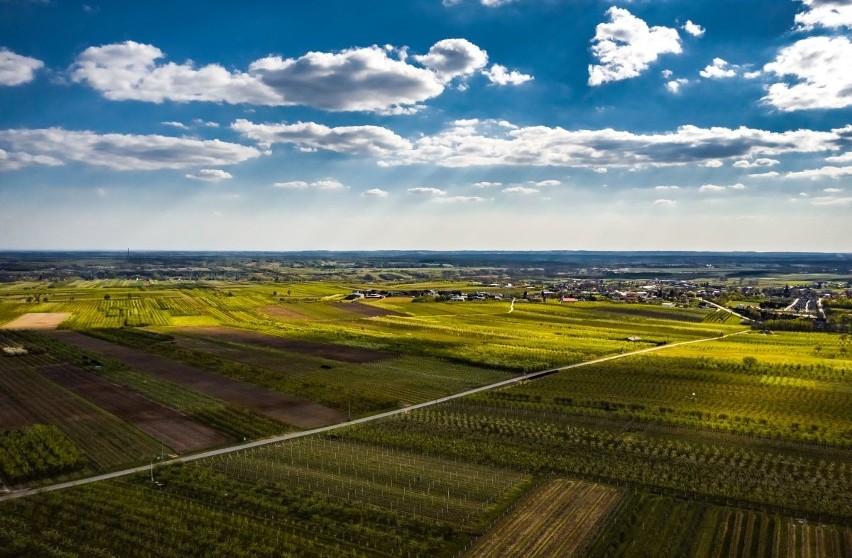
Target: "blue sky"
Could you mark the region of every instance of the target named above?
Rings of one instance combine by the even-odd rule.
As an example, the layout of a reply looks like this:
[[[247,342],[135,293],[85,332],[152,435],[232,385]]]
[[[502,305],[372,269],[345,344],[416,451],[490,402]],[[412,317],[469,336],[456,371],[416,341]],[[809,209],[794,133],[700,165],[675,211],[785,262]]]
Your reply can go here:
[[[852,251],[852,0],[461,0],[262,2],[98,2],[0,0],[0,249],[139,249],[272,250],[333,249],[510,249]]]

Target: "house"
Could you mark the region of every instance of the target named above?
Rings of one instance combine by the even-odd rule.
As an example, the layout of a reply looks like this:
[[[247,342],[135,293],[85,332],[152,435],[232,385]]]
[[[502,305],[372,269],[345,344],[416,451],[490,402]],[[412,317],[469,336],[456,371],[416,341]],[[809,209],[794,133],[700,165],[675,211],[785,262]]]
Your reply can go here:
[[[568,297],[561,297],[560,300],[561,303],[573,303],[578,302],[578,298]]]

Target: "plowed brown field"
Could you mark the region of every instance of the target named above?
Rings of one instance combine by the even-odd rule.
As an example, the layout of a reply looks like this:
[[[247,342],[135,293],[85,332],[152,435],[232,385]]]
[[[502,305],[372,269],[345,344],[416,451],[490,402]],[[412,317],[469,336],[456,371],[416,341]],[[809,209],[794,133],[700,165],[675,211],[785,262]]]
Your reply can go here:
[[[130,348],[75,332],[58,330],[50,333],[62,341],[121,362],[140,372],[151,374],[229,403],[233,403],[263,415],[300,428],[313,428],[339,422],[345,419],[345,415],[338,411],[307,400],[270,391],[254,385],[224,377],[209,371],[153,355],[137,349]]]
[[[118,385],[112,383],[84,369],[68,364],[59,364],[41,367],[40,372],[49,379],[135,426],[157,440],[179,452],[195,451],[221,445],[231,440],[228,436],[189,418],[168,407],[160,404]]]

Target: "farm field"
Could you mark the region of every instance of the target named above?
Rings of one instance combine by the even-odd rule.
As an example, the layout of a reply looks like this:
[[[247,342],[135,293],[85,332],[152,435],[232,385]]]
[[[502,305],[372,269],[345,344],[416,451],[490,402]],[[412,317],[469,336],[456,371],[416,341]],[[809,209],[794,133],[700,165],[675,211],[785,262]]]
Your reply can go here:
[[[186,364],[170,361],[145,352],[74,332],[64,331],[52,332],[60,340],[96,354],[117,360],[136,370],[168,380],[205,394],[252,410],[262,415],[298,427],[309,428],[340,421],[343,417],[339,412],[308,401],[265,390],[254,385],[229,379]]]
[[[20,330],[55,329],[72,314],[67,312],[43,312],[41,313],[26,313],[3,325],[1,329]]]
[[[783,514],[803,514],[807,516],[845,518],[852,516],[852,461],[849,450],[804,443],[792,443],[717,432],[694,428],[679,428],[605,417],[586,417],[549,408],[531,409],[504,399],[491,403],[476,395],[437,406],[413,411],[341,433],[348,439],[375,442],[412,451],[421,451],[489,465],[513,468],[535,473],[605,481],[611,484],[623,483],[638,489],[660,491],[677,495],[689,494],[708,502],[775,510]]]
[[[653,421],[774,438],[779,438],[845,446],[852,445],[852,355],[843,349],[851,344],[836,335],[815,333],[809,334],[779,332],[773,335],[761,335],[757,332],[699,344],[683,345],[650,355],[603,363],[548,377],[524,386],[477,396],[483,400],[511,400],[514,406],[556,408],[568,412],[598,416],[616,416],[629,420]],[[813,351],[814,346],[822,346],[822,351]]]
[[[504,521],[499,523],[473,547],[467,555],[473,558],[496,558],[508,556],[520,556],[535,558],[558,556],[568,558],[579,555],[596,529],[617,505],[621,496],[618,490],[610,487],[564,479],[557,479],[548,482],[527,499]]]
[[[190,452],[221,445],[231,440],[226,436],[175,411],[120,386],[111,383],[86,370],[67,364],[42,366],[39,370],[44,376],[94,404],[138,428],[152,437],[180,453]]]
[[[628,497],[588,552],[589,557],[604,556],[619,557],[686,556],[698,558],[769,557],[852,557],[852,529],[839,525],[727,507],[718,506],[635,492]]]
[[[157,468],[153,484],[146,474],[0,504],[0,555],[40,555],[50,548],[67,556],[251,556],[453,556],[470,537],[523,492],[530,479],[522,473],[362,444],[319,438],[288,443],[177,467]]]
[[[340,299],[360,285],[109,280],[47,287],[42,283],[0,287],[0,324],[34,312],[71,312],[57,331],[1,331],[0,345],[30,352],[0,357],[0,447],[31,455],[28,462],[0,461],[0,476],[14,487],[141,463],[164,451],[182,453],[338,422],[404,407],[535,371],[650,348],[661,350],[562,371],[537,379],[337,430],[50,493],[0,502],[0,556],[247,556],[270,555],[327,556],[826,556],[852,556],[852,363],[849,337],[829,333],[751,332],[724,311],[613,302],[537,303],[518,301],[417,302],[401,297],[344,304]],[[700,339],[701,343],[672,347],[676,342]]]
[[[128,463],[146,459],[161,452],[161,444],[135,427],[70,391],[51,381],[38,370],[51,365],[56,363],[46,354],[29,354],[20,356],[0,358],[0,392],[4,393],[6,402],[11,404],[0,407],[0,429],[44,424],[55,426],[77,447],[84,452],[95,469],[108,469]]]

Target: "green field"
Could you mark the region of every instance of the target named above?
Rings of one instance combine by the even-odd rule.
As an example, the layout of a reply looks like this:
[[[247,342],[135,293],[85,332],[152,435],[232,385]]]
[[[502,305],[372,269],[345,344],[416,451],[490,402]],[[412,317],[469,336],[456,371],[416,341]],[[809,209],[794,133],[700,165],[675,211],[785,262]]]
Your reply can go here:
[[[606,302],[540,303],[521,301],[419,302],[403,297],[340,303],[359,283],[287,283],[106,280],[62,283],[30,282],[0,286],[0,325],[28,312],[72,312],[61,328],[77,330],[151,357],[327,406],[356,418],[408,406],[512,378],[519,383],[359,425],[84,486],[0,503],[0,556],[457,556],[484,551],[503,525],[525,526],[526,504],[556,479],[585,495],[593,485],[608,496],[605,509],[551,509],[572,530],[586,517],[596,518],[571,556],[852,556],[852,343],[847,335],[815,332],[759,333],[722,310]],[[144,461],[164,451],[159,442],[44,376],[44,366],[71,365],[228,435],[234,441],[267,437],[294,429],[234,405],[38,332],[0,332],[0,346],[26,349],[27,354],[0,357],[0,478],[8,485],[46,482]],[[522,374],[643,350],[651,352],[561,370],[532,381]],[[421,287],[481,291],[465,282],[433,282]]]

